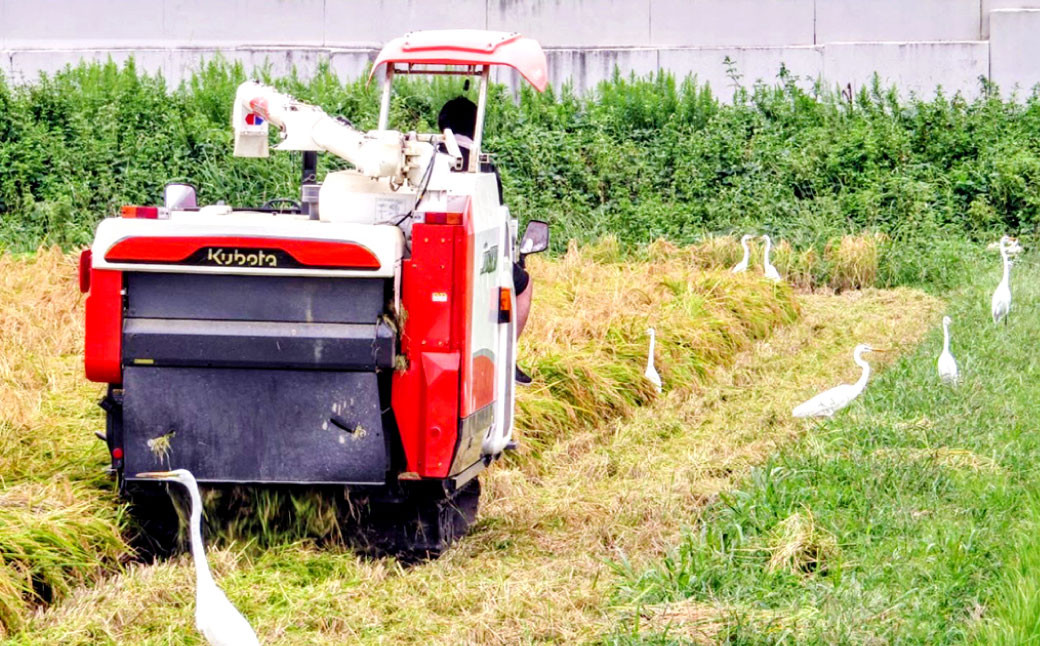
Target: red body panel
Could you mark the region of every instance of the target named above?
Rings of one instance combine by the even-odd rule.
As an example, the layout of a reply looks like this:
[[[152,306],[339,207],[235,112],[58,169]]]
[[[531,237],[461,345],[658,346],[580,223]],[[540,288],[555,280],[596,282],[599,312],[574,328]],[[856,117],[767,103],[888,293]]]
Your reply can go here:
[[[448,477],[457,442],[460,421],[494,401],[495,365],[492,359],[482,354],[474,358],[471,369],[465,359],[470,356],[473,309],[472,297],[475,272],[480,270],[474,263],[471,201],[457,204],[463,216],[461,225],[415,224],[412,231],[412,256],[402,268],[401,293],[403,313],[402,352],[408,361],[408,369],[394,373],[392,389],[392,403],[407,462],[407,470],[423,477]]]
[[[380,269],[379,260],[371,250],[359,244],[339,241],[228,236],[210,237],[188,237],[143,236],[126,238],[113,245],[105,254],[105,260],[111,262],[131,262],[176,263],[184,261],[200,250],[212,247],[224,247],[258,249],[277,249],[286,252],[301,264],[318,268]]]
[[[453,311],[458,305],[454,287],[455,237],[461,226],[414,224],[412,232],[412,257],[402,267],[401,298],[403,311],[402,352],[408,360],[408,369],[393,374],[392,403],[407,462],[407,470],[424,477],[447,477],[457,437],[459,393],[459,364],[458,339],[453,337]]]
[[[122,324],[122,272],[109,270],[91,269],[90,289],[85,306],[86,317],[85,332],[85,372],[88,379],[97,382],[117,384],[122,383],[121,356]]]

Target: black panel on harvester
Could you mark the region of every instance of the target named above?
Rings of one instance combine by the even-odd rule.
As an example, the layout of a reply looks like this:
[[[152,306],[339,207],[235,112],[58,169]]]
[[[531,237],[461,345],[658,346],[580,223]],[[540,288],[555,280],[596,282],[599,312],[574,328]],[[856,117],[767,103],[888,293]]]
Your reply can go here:
[[[129,481],[137,472],[181,468],[190,469],[199,481],[277,483],[385,484],[388,465],[387,450],[380,410],[377,376],[374,372],[289,371],[285,370],[127,367],[124,373],[125,472]]]
[[[127,317],[151,318],[295,321],[315,323],[374,322],[385,309],[384,281],[367,278],[335,278],[288,276],[250,276],[127,272]]]

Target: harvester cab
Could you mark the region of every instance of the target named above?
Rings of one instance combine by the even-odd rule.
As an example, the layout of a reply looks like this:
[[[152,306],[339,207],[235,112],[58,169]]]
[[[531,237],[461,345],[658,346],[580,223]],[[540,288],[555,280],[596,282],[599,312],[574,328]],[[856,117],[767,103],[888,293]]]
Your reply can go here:
[[[259,488],[292,485],[344,487],[372,501],[372,523],[383,525],[389,548],[437,553],[463,533],[475,517],[479,486],[477,475],[508,448],[513,430],[516,327],[512,264],[519,255],[544,250],[549,236],[544,223],[534,223],[518,250],[517,223],[501,200],[497,178],[481,148],[490,67],[510,66],[540,91],[546,86],[546,61],[539,44],[518,34],[469,30],[412,32],[385,45],[371,71],[383,80],[378,128],[368,132],[262,84],[247,81],[238,88],[233,107],[234,155],[266,158],[271,124],[281,131],[277,150],[302,151],[301,197],[247,210],[219,204],[199,207],[190,185],[167,185],[164,206],[130,207],[99,224],[93,244],[81,257],[81,287],[87,296],[85,366],[88,379],[108,384],[106,443],[122,490],[147,530],[154,517],[154,483],[136,478],[138,472],[186,468],[204,485]],[[478,86],[477,116],[468,161],[451,131],[423,134],[388,129],[394,76],[421,73],[475,75]],[[317,153],[332,153],[354,166],[317,179]]]

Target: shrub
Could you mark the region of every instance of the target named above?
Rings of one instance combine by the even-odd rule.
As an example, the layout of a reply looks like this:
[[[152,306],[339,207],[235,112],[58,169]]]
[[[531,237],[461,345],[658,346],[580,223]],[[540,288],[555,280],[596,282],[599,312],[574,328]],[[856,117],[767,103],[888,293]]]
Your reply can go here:
[[[747,231],[765,232],[815,254],[799,261],[798,281],[817,271],[826,241],[865,230],[884,232],[898,242],[879,255],[879,281],[943,278],[943,270],[932,263],[933,240],[955,238],[990,240],[1005,232],[1031,232],[1040,221],[1040,98],[1035,94],[1020,102],[1004,102],[990,88],[972,102],[957,96],[901,101],[875,84],[849,100],[826,91],[804,92],[786,77],[782,87],[739,88],[731,105],[719,102],[707,87],[663,75],[630,79],[619,75],[587,95],[525,89],[512,101],[502,86],[493,86],[484,147],[494,153],[511,209],[523,218],[538,217],[553,223],[555,252],[563,252],[570,237],[587,243],[610,233],[625,251],[663,237],[680,244]],[[215,60],[177,89],[128,65],[85,63],[25,85],[0,84],[0,247],[29,251],[46,242],[71,247],[87,242],[97,221],[125,203],[155,203],[166,181],[187,181],[198,185],[201,202],[223,201],[245,206],[296,193],[298,156],[283,153],[266,160],[233,159],[229,118],[235,86],[247,76],[243,67]],[[293,76],[268,80],[280,88],[347,117],[364,130],[376,126],[377,94],[361,80],[344,84],[324,66],[307,82]],[[443,100],[464,90],[457,80],[404,79],[392,104],[392,126],[429,129]],[[326,155],[321,158],[319,174],[344,164]]]

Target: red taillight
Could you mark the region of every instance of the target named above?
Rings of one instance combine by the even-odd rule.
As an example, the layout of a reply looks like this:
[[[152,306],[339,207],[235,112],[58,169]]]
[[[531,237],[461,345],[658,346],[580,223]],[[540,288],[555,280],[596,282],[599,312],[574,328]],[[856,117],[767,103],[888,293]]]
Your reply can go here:
[[[463,213],[459,212],[425,212],[424,222],[427,224],[437,224],[458,225],[462,224]]]
[[[159,215],[159,211],[158,207],[125,205],[121,207],[121,214],[123,218],[154,219],[158,219]]]
[[[90,289],[90,274],[92,266],[92,252],[89,248],[81,251],[79,262],[79,287],[82,293],[87,293]]]
[[[111,452],[113,459],[122,459],[124,454],[123,449],[119,447],[115,447]]]

